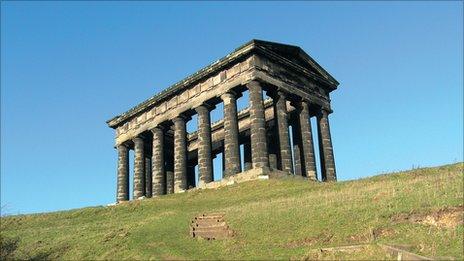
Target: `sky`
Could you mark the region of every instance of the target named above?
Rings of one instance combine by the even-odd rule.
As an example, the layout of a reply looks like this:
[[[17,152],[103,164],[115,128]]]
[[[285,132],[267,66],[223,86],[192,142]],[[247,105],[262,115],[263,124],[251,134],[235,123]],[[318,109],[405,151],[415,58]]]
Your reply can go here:
[[[340,82],[339,88],[331,94],[333,113],[330,120],[338,180],[349,180],[394,171],[459,162],[463,159],[463,2],[367,2],[172,2],[7,2],[1,1],[1,195],[2,214],[20,214],[53,211],[108,204],[115,202],[117,152],[114,148],[114,131],[106,125],[106,121],[229,53],[253,38],[296,45],[302,48]],[[212,116],[213,120],[223,115],[217,109]]]

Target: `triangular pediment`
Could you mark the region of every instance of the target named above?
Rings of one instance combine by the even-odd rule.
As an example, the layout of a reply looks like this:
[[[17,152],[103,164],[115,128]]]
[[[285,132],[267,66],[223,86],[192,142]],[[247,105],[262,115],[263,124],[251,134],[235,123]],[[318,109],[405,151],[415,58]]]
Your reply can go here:
[[[323,78],[336,85],[338,85],[338,82],[323,68],[303,50],[300,47],[296,46],[278,43],[260,40],[253,40],[250,42],[258,47],[263,48],[289,60],[296,64],[297,64],[311,72]]]

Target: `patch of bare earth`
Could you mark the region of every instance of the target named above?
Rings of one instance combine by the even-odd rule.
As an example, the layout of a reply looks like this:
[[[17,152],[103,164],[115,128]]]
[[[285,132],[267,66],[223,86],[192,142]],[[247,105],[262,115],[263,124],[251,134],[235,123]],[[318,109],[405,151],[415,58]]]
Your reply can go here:
[[[326,244],[331,242],[334,235],[329,233],[322,233],[315,236],[313,237],[309,237],[297,240],[291,241],[285,244],[284,243],[284,247],[289,248],[294,248],[306,246],[311,246],[318,243],[322,243]]]
[[[403,213],[395,215],[391,218],[392,222],[397,223],[407,222],[412,223],[416,223],[444,228],[453,228],[460,224],[463,224],[464,212],[464,205],[454,207],[449,207],[443,208],[439,210],[426,213]]]
[[[383,237],[389,237],[393,236],[398,233],[393,229],[391,228],[384,228],[380,227],[372,230],[372,235],[373,239],[375,239]]]
[[[390,228],[377,228],[368,232],[355,234],[349,236],[345,239],[348,243],[357,244],[352,246],[359,246],[364,244],[369,243],[374,239],[382,237],[389,237],[395,235],[396,231]],[[283,245],[283,247],[288,248],[292,248],[305,247],[317,245],[323,245],[327,244],[331,242],[335,234],[327,233],[321,233],[312,237],[308,237],[288,242]],[[346,249],[350,250],[351,246]],[[344,245],[343,249],[346,247]]]

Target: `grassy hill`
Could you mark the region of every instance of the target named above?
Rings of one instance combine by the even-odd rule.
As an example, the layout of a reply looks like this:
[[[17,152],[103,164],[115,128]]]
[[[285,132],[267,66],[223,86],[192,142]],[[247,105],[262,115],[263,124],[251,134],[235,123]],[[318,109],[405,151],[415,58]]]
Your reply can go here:
[[[12,216],[1,219],[2,248],[9,247],[4,243],[17,240],[17,247],[9,257],[16,258],[65,259],[282,259],[347,258],[386,259],[387,255],[374,243],[384,243],[409,246],[411,252],[431,257],[451,257],[462,260],[464,228],[462,222],[463,186],[463,163],[432,168],[426,168],[379,176],[353,181],[333,183],[313,183],[294,178],[253,181],[214,190],[206,190],[166,196],[107,207],[95,207],[44,214]],[[229,225],[237,233],[232,239],[211,241],[189,238],[189,222],[197,213],[224,212]],[[368,243],[366,248],[351,253],[318,251],[319,248]]]

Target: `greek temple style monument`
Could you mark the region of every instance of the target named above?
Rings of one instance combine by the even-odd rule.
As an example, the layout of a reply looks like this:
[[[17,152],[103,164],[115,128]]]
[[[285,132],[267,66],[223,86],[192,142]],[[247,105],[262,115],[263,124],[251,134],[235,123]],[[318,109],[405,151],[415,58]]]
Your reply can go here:
[[[107,121],[108,126],[115,129],[115,143],[118,153],[117,184],[117,202],[129,200],[129,151],[134,150],[133,199],[179,192],[213,182],[213,159],[218,153],[223,153],[223,179],[250,172],[264,174],[274,171],[307,177],[308,180],[317,180],[316,161],[313,136],[317,137],[321,170],[321,181],[337,181],[328,116],[331,112],[329,93],[336,89],[339,83],[300,47],[258,40],[252,40],[226,56],[123,113]],[[223,103],[223,119],[211,125],[210,111],[219,103]],[[249,107],[237,112],[237,100],[246,90],[249,96]],[[197,117],[198,131],[191,133],[187,132],[186,124],[195,113]],[[317,117],[317,136],[311,124],[310,117]],[[198,182],[195,177],[195,165],[198,165]],[[270,99],[263,99],[264,92]]]

